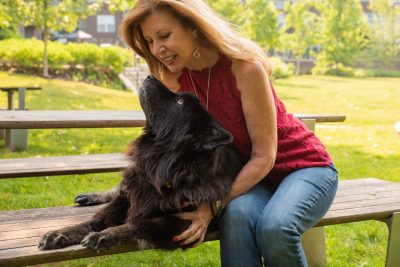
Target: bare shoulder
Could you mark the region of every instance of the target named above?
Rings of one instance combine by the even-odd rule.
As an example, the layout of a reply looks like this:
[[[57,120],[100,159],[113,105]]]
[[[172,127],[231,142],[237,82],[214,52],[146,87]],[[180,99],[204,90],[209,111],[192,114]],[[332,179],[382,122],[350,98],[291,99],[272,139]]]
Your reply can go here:
[[[253,74],[256,72],[262,72],[264,73],[265,71],[262,65],[259,61],[248,61],[237,59],[233,59],[232,62],[232,69],[235,74],[242,74],[240,75],[247,74]]]
[[[257,61],[247,61],[235,59],[232,62],[232,71],[236,78],[238,89],[241,91],[248,88],[260,88],[260,86],[253,86],[256,85],[260,85],[262,84],[268,86],[268,75],[261,62]]]

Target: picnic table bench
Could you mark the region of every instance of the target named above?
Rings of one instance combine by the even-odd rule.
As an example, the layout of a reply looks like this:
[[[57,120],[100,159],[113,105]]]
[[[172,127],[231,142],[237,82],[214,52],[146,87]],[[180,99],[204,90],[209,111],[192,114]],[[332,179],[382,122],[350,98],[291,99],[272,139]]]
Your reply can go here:
[[[370,178],[347,181],[341,181],[339,185],[339,191],[331,208],[324,218],[313,228],[303,236],[303,241],[310,267],[314,264],[322,264],[326,261],[325,250],[325,238],[323,226],[337,224],[367,220],[384,220],[388,225],[390,229],[386,266],[391,267],[399,266],[400,258],[400,238],[400,183],[395,183]],[[109,251],[100,253],[94,252],[79,245],[58,250],[41,251],[36,248],[39,238],[44,232],[61,227],[78,223],[91,217],[101,206],[92,207],[60,207],[0,212],[0,266],[18,266],[58,261],[125,252],[138,250],[134,247],[116,247]],[[48,128],[87,128],[110,127],[139,127],[145,125],[145,118],[143,112],[133,111],[11,111],[0,117],[0,128],[27,128],[31,129]],[[90,173],[97,172],[118,171],[124,168],[127,163],[121,153],[109,154],[85,155],[39,158],[11,159],[0,159],[0,178],[11,178],[50,175]],[[310,129],[314,131],[315,123],[324,122],[339,122],[345,120],[345,116],[296,114]],[[218,233],[207,234],[207,240],[218,240]]]
[[[63,249],[42,251],[37,248],[38,242],[41,235],[48,231],[82,222],[90,218],[103,205],[88,207],[59,207],[0,212],[0,266],[20,266],[67,260],[135,251],[139,248],[132,246],[120,246],[104,252],[96,252],[79,245],[68,247]],[[398,267],[400,262],[400,183],[389,182],[371,178],[340,181],[338,191],[333,204],[326,215],[316,226],[320,228],[324,226],[369,220],[377,220],[386,222],[389,230],[389,237],[387,253],[386,267]],[[218,240],[218,231],[207,234],[206,240]],[[321,249],[319,246],[314,248]]]

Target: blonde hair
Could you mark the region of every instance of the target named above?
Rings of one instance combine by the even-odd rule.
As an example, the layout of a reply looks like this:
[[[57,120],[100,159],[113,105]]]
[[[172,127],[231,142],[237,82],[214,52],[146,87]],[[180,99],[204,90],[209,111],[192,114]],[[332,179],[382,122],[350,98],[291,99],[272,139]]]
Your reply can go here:
[[[140,23],[142,22],[155,11],[164,10],[170,12],[172,16],[178,19],[184,27],[192,28],[197,30],[201,41],[215,48],[221,53],[229,58],[250,61],[256,60],[262,63],[267,73],[270,73],[270,68],[264,50],[254,42],[239,35],[230,24],[215,14],[207,4],[201,0],[138,0],[134,7],[125,18],[120,26],[120,31],[123,38],[128,45],[139,55],[147,61],[151,74],[158,78],[162,78],[163,70],[163,65],[151,52],[140,27]]]

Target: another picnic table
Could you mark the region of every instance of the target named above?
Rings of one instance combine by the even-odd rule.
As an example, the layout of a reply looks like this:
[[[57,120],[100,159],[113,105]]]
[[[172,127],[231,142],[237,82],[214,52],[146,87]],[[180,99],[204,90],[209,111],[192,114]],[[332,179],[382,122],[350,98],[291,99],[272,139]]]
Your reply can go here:
[[[2,86],[1,85],[0,90],[7,93],[8,103],[7,109],[11,111],[14,107],[14,105],[13,96],[15,92],[18,92],[19,97],[18,108],[20,110],[24,110],[25,108],[25,94],[27,90],[41,90],[41,87],[36,86],[30,87],[25,87],[21,86],[17,87],[9,86],[4,87]]]
[[[143,111],[134,111],[126,110],[122,111],[110,110],[94,110],[82,111],[74,110],[60,111],[53,110],[49,111],[5,111],[1,113],[0,120],[0,128],[5,129],[44,129],[67,128],[102,128],[125,127],[141,127],[145,125],[145,116]],[[296,117],[304,121],[309,121],[318,123],[327,122],[343,122],[347,118],[343,115],[306,114],[292,114]]]
[[[27,129],[17,129],[19,130],[12,129],[8,129],[4,131],[2,130],[5,129],[0,127],[0,136],[5,138],[6,146],[14,150],[23,150],[27,148]],[[25,99],[25,95],[27,90],[41,90],[41,87],[37,86],[20,86],[16,87],[10,86],[0,86],[0,90],[7,93],[7,102],[8,100],[7,110],[14,110],[14,101],[13,97],[15,92],[18,92],[18,110],[25,110],[26,108]]]
[[[63,111],[57,110],[35,111],[23,110],[12,110],[8,111],[2,111],[0,115],[0,129],[6,129],[6,146],[12,150],[25,150],[27,147],[27,137],[26,132],[22,135],[17,131],[26,131],[26,129],[44,129],[67,128],[104,128],[127,127],[143,127],[145,124],[145,116],[143,111],[121,110],[122,111],[112,110],[89,110],[85,111],[79,110],[67,110]],[[306,124],[309,129],[314,130],[315,123],[326,122],[342,122],[346,119],[344,115],[305,114],[294,114],[294,116],[299,118]]]

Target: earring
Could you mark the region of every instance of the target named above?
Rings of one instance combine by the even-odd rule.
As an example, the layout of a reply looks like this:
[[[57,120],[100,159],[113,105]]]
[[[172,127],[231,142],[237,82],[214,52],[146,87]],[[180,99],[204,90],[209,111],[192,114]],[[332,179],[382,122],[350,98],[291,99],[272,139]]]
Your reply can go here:
[[[194,31],[193,34],[194,43],[194,47],[193,56],[197,59],[199,59],[201,55],[199,50],[198,35],[197,31]]]

